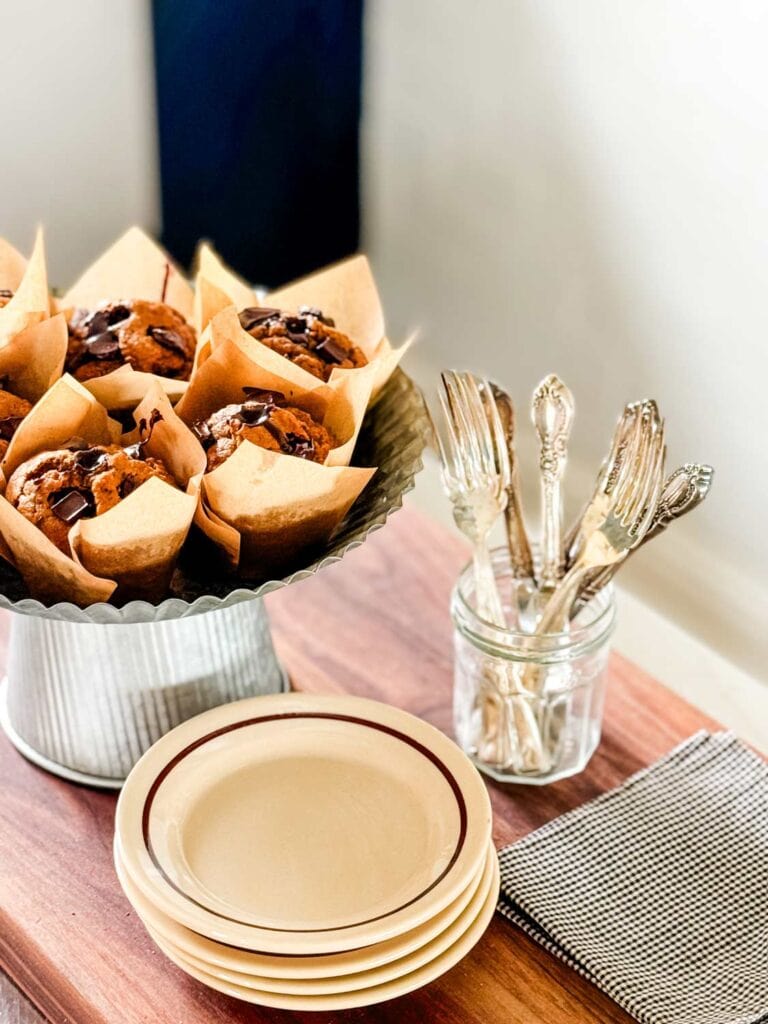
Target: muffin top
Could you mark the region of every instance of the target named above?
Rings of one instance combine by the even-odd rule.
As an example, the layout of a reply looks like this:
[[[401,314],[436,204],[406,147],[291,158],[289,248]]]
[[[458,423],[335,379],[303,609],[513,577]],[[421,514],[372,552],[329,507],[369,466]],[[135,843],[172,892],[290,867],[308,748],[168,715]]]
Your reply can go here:
[[[287,403],[282,393],[254,388],[244,388],[245,398],[243,402],[230,404],[217,410],[206,418],[195,423],[193,429],[206,450],[208,472],[218,467],[246,440],[263,448],[319,463],[323,463],[336,442],[328,430],[305,411]]]
[[[115,445],[85,445],[39,453],[18,466],[9,479],[5,496],[23,515],[33,523],[64,553],[70,553],[68,535],[72,525],[80,519],[100,515],[116,505],[152,476],[156,477],[175,487],[176,482],[162,460],[142,454],[145,441],[126,447]]]
[[[297,314],[290,314],[273,308],[261,307],[252,307],[242,310],[239,315],[241,326],[255,339],[319,379],[327,382],[334,368],[358,368],[366,365],[368,361],[362,350],[346,335],[335,329],[334,321],[315,307],[301,306]]]
[[[137,370],[175,379],[189,380],[196,346],[196,333],[180,313],[167,304],[140,300],[127,300],[100,304],[95,310],[75,310],[69,320],[69,343],[65,369],[79,380],[84,381],[102,376],[127,363]]]

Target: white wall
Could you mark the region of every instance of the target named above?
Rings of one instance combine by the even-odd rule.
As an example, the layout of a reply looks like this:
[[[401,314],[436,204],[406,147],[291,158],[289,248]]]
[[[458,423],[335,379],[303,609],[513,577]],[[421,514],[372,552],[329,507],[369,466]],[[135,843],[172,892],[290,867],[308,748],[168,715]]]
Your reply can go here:
[[[155,119],[149,5],[141,0],[70,0],[64,4],[48,0],[26,0],[4,5],[0,19],[0,234],[28,252],[37,223],[45,225],[52,283],[68,284],[110,241],[135,221],[155,231],[159,224]]]
[[[420,322],[425,338],[414,365],[424,373],[447,364],[488,371],[510,387],[521,409],[539,378],[555,370],[571,385],[579,404],[571,471],[572,510],[585,495],[625,400],[653,395],[667,417],[670,462],[709,461],[717,470],[708,504],[680,523],[626,569],[625,582],[755,674],[768,679],[768,482],[766,381],[768,372],[768,4],[746,0],[479,0],[369,0],[365,100],[365,242],[380,278],[393,336]]]

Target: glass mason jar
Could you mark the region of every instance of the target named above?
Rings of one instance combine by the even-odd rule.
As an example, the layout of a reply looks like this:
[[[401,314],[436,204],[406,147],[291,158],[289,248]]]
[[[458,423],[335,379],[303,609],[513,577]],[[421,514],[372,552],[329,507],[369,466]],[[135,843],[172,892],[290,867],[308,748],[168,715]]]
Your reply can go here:
[[[505,629],[482,619],[476,611],[474,571],[471,562],[462,572],[452,593],[451,610],[454,627],[455,662],[454,689],[454,726],[457,742],[483,772],[501,781],[541,785],[578,773],[584,768],[599,743],[603,711],[605,675],[615,617],[614,593],[610,584],[578,612],[565,632],[537,635],[534,631],[538,610],[538,594],[530,581],[514,579],[506,547],[492,551],[492,565],[508,625]]]

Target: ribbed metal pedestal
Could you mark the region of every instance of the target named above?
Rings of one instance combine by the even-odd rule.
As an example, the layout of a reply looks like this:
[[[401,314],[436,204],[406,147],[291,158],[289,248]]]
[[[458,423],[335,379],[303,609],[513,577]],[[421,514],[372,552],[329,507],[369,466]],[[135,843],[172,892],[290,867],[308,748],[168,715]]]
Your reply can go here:
[[[11,740],[24,755],[49,770],[71,780],[117,789],[141,754],[170,729],[189,718],[218,705],[249,696],[279,692],[287,688],[286,677],[275,655],[263,600],[256,599],[202,614],[161,621],[110,624],[74,622],[13,614],[0,722]]]

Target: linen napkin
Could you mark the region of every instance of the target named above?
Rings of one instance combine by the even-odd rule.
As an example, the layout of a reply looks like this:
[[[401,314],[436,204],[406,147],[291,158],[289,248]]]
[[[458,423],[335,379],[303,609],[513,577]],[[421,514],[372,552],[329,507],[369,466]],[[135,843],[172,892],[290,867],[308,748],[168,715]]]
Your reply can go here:
[[[755,1024],[768,1021],[768,764],[730,734],[700,732],[613,790],[551,822],[500,852],[501,894],[498,910],[549,950],[599,987],[642,1024]]]

